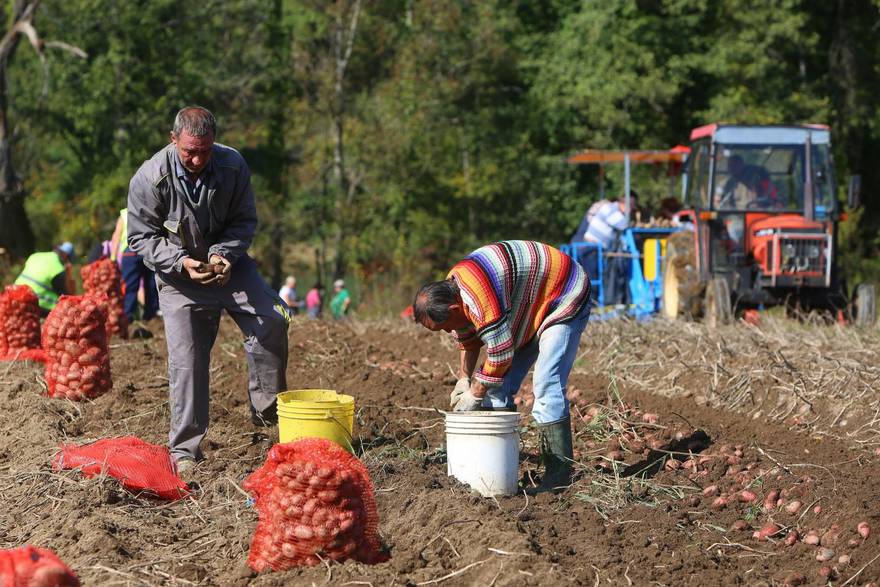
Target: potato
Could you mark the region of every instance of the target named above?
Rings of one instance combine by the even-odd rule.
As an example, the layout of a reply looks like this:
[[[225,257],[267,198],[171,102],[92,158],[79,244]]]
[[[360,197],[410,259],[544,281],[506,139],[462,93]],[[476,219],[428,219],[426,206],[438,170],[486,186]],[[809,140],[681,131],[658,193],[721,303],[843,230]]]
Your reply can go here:
[[[313,528],[305,525],[299,524],[294,527],[294,535],[299,539],[304,540],[308,540],[313,538],[314,534]]]
[[[58,566],[43,565],[36,569],[28,583],[28,587],[78,587],[80,583],[77,579],[68,569]]]
[[[775,509],[776,507],[779,494],[779,489],[773,489],[766,495],[763,504],[763,510],[768,511]]]
[[[794,500],[785,505],[784,509],[788,513],[793,515],[798,513],[803,504],[799,500]]]
[[[757,499],[757,495],[753,492],[749,490],[741,490],[737,495],[738,500],[744,503],[749,503],[753,502]]]
[[[839,525],[833,524],[826,532],[821,535],[820,540],[820,545],[825,547],[834,545],[838,542],[840,535],[841,529]]]
[[[753,537],[761,540],[765,540],[775,535],[781,531],[781,528],[776,524],[772,522],[768,522],[759,530],[754,533]]]
[[[817,552],[816,556],[816,560],[821,562],[825,562],[835,557],[834,551],[829,548],[820,548]]]

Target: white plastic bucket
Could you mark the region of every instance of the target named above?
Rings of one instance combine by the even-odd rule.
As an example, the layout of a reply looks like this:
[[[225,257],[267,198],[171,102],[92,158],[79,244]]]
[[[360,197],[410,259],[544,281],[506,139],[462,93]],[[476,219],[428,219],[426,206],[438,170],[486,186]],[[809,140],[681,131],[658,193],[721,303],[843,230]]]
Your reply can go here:
[[[514,412],[469,412],[455,413],[449,412],[445,417],[447,452],[448,474],[467,484],[484,496],[503,495],[517,494],[519,454],[519,414]]]

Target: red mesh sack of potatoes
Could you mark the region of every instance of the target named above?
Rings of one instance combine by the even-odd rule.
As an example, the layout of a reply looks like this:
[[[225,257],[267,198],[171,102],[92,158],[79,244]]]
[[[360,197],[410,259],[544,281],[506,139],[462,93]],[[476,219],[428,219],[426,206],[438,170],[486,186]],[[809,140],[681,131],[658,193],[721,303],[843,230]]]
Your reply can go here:
[[[5,587],[79,587],[80,583],[73,571],[50,550],[29,546],[5,550],[0,550],[0,586]]]
[[[92,399],[109,391],[112,386],[109,355],[105,325],[106,315],[99,301],[90,296],[63,296],[44,322],[42,330],[42,344],[46,357],[45,379],[48,385],[49,396],[75,400]]]
[[[85,266],[81,269],[85,294],[105,294],[108,299],[108,318],[106,324],[108,336],[117,335],[124,339],[128,338],[128,320],[124,310],[121,277],[118,265],[106,257]]]
[[[370,565],[389,559],[381,545],[378,534],[378,520],[372,484],[365,466],[353,455],[335,443],[321,438],[306,438],[294,442],[272,446],[264,465],[244,480],[243,487],[254,495],[259,521],[251,543],[248,564],[254,571],[283,570],[298,566],[312,566],[320,563],[322,556],[339,562],[350,558]]]
[[[127,489],[134,492],[147,491],[163,499],[176,500],[188,496],[190,492],[187,484],[178,477],[174,469],[169,452],[166,447],[148,443],[135,436],[99,440],[85,445],[63,444],[53,460],[52,466],[54,470],[79,468],[86,477],[103,474],[116,478]]]
[[[37,296],[30,287],[23,285],[9,285],[0,294],[0,360],[20,359],[43,360],[45,356],[40,347],[40,314]]]

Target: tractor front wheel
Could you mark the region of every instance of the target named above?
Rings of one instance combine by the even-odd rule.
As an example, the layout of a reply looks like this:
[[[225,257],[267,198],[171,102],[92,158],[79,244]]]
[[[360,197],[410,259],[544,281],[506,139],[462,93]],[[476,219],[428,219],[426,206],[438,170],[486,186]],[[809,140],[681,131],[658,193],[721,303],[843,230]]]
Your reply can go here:
[[[869,327],[874,325],[877,319],[876,306],[876,288],[874,284],[859,284],[856,288],[854,298],[854,304],[855,322],[857,326],[865,326]]]
[[[722,277],[713,277],[708,284],[706,290],[704,306],[705,322],[711,328],[715,328],[721,325],[731,323],[733,316],[730,291],[727,280]]]
[[[671,234],[668,238],[663,268],[663,288],[662,311],[666,317],[673,320],[682,318],[689,319],[697,319],[701,313],[703,286],[700,282],[696,264],[695,242],[693,233],[688,231],[682,231]]]

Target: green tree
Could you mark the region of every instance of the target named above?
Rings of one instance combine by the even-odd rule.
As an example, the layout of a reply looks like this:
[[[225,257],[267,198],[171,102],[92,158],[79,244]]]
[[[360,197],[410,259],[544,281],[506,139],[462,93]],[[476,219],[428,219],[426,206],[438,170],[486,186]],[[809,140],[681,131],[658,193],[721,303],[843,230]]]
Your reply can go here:
[[[10,9],[8,14],[3,13],[8,23],[8,29],[0,42],[0,249],[9,249],[13,256],[23,256],[33,251],[34,238],[24,205],[26,189],[16,171],[13,154],[12,125],[10,121],[10,106],[14,101],[8,87],[8,71],[22,38],[27,38],[42,66],[43,95],[46,90],[47,58],[45,49],[54,48],[61,49],[81,57],[87,56],[79,49],[61,41],[47,41],[41,37],[35,25],[40,0],[15,0],[7,3],[2,7]]]

